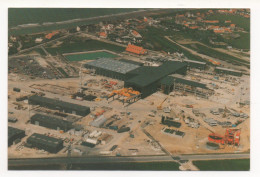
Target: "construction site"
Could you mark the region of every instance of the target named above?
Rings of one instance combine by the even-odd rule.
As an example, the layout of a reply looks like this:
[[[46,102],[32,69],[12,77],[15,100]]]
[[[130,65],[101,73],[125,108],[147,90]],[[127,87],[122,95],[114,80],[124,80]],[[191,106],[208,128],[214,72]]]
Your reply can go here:
[[[64,53],[58,53],[54,56],[47,51],[41,46],[46,55],[33,54],[10,56],[8,68],[8,158],[72,157],[105,156],[160,156],[169,155],[173,157],[181,155],[202,154],[250,153],[250,75],[240,70],[216,66],[208,63],[170,55],[155,51],[145,49],[141,46],[129,44],[121,51],[98,50]],[[110,43],[106,38],[91,35],[86,32],[80,33],[75,36]],[[92,54],[98,52],[97,56]],[[51,38],[51,35],[45,37]]]

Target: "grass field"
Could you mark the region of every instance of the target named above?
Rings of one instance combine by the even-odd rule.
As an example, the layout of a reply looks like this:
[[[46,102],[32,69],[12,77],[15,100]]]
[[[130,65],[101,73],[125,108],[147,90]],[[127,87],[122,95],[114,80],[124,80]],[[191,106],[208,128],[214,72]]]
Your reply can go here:
[[[154,162],[134,163],[136,162],[130,163],[125,163],[103,163],[83,164],[85,165],[79,164],[72,164],[72,169],[70,170],[134,170],[145,171],[149,170],[158,171],[179,171],[179,164],[175,162]],[[20,165],[22,166],[12,166],[7,169],[12,170],[61,170],[65,168],[60,165],[36,165],[24,166]]]
[[[154,49],[153,50],[169,52],[172,53],[174,52],[185,53],[183,54],[191,60],[202,61],[206,62],[205,61],[205,60],[198,56],[196,56],[192,54],[188,51],[169,41],[163,36],[165,36],[169,35],[169,36],[176,32],[172,31],[168,31],[166,32],[161,29],[155,28],[148,28],[148,31],[143,33],[141,32],[144,38],[144,41],[147,42],[151,43],[154,47]]]
[[[201,161],[193,161],[193,164],[198,167],[201,171],[246,171],[250,170],[250,159],[238,159],[234,160],[219,160]]]
[[[105,58],[113,58],[117,56],[115,55],[107,52],[101,51],[103,52],[97,52],[85,53],[77,54],[65,55],[66,58],[70,61],[76,61],[89,60],[93,60],[95,59],[104,57]]]
[[[226,39],[224,38],[223,40],[224,42],[229,44],[230,45],[234,48],[243,49],[250,50],[250,33],[243,33],[241,32],[239,33],[240,37],[235,39]]]
[[[72,169],[75,170],[141,170],[145,171],[149,170],[158,171],[179,171],[179,164],[175,162],[149,162],[145,163],[113,163],[95,164],[77,165],[73,165]]]
[[[74,41],[70,42],[69,40],[65,40],[60,46],[56,47],[46,47],[46,50],[53,55],[55,55],[58,53],[62,54],[63,53],[69,53],[85,51],[102,50],[104,49],[116,52],[122,52],[126,49],[123,47],[121,47],[116,45],[110,44],[103,42],[94,40],[78,41]]]
[[[200,44],[186,44],[183,46],[185,46],[194,50],[202,54],[203,54],[222,60],[229,62],[233,62],[238,63],[247,64],[251,63],[249,61],[245,61],[233,56],[220,52],[205,46]]]

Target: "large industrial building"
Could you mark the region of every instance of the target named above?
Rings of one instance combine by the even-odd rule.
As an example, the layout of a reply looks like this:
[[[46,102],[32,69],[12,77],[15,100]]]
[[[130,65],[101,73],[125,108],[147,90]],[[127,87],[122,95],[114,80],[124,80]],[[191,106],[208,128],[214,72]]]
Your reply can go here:
[[[110,59],[103,58],[86,64],[87,68],[95,69],[97,74],[99,74],[110,77],[123,80],[125,81],[124,87],[130,87],[137,91],[141,92],[141,98],[144,98],[152,94],[158,90],[160,87],[166,95],[173,90],[179,90],[187,92],[193,93],[197,96],[200,96],[206,98],[210,95],[214,93],[213,90],[209,89],[205,84],[185,79],[182,75],[186,75],[187,68],[196,68],[201,70],[205,70],[206,63],[189,60],[186,60],[182,62],[178,61],[168,61],[157,67],[149,66],[141,66],[137,64],[132,63],[128,63]]]
[[[96,73],[97,74],[117,79],[124,80],[125,82],[125,87],[131,87],[136,90],[142,93],[141,97],[144,98],[148,96],[157,91],[160,86],[160,81],[165,77],[171,74],[177,73],[180,74],[185,75],[187,70],[187,65],[185,62],[173,61],[168,61],[164,63],[158,67],[148,66],[140,66],[137,64],[131,64],[128,62],[124,62],[116,60],[106,58],[102,58],[88,63],[84,67],[91,69],[95,69]]]
[[[141,66],[139,66],[135,64],[124,62],[107,58],[102,58],[91,62],[89,62],[84,66],[89,69],[94,69],[96,74],[102,75],[108,77],[124,81],[128,79],[127,77],[127,73],[131,71],[140,67]]]
[[[51,116],[49,116],[41,114],[36,114],[32,116],[30,121],[32,122],[30,123],[37,125],[45,127],[52,129],[59,130],[63,130],[65,132],[73,128],[72,122],[66,120],[62,120],[64,119]]]
[[[33,133],[27,140],[27,146],[32,148],[34,147],[40,149],[42,149],[51,153],[56,153],[60,151],[63,147],[63,140],[55,138],[40,134],[36,133]]]
[[[133,89],[138,91],[142,93],[141,97],[144,98],[148,96],[157,91],[160,86],[160,81],[165,77],[171,74],[172,74],[176,73],[185,75],[187,70],[187,64],[186,64],[182,62],[172,61],[168,61],[158,67],[142,67],[134,71],[129,73],[130,76],[130,74],[137,75],[124,82],[125,83],[125,87],[132,87]]]
[[[186,79],[181,75],[177,74],[173,74],[173,75],[168,76],[161,80],[161,88],[165,94],[169,94],[170,92],[175,90],[192,93],[196,95],[201,97],[208,98],[208,96],[213,94],[214,92],[214,91],[208,88],[206,84]]]
[[[25,132],[26,131],[22,130],[12,127],[8,126],[8,146],[11,146],[17,139],[21,139],[21,138],[25,137]]]
[[[90,109],[89,107],[76,104],[66,102],[50,98],[38,96],[39,95],[34,95],[30,97],[29,98],[29,104],[38,105],[51,109],[58,110],[62,112],[69,113],[77,115],[84,116],[88,115],[90,113]]]

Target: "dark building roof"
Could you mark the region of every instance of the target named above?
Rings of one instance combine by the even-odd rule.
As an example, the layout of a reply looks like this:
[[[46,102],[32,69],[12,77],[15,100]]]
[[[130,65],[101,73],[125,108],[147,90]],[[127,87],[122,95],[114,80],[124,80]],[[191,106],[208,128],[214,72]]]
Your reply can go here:
[[[84,112],[89,110],[90,109],[89,107],[76,104],[71,103],[58,100],[50,98],[38,96],[39,95],[34,95],[29,98],[29,104],[31,100],[32,101],[35,101],[43,103],[48,104],[56,105],[57,107],[61,107],[61,108],[80,111]]]
[[[47,146],[56,148],[58,146],[63,143],[62,139],[58,139],[53,137],[51,137],[44,135],[36,133],[32,134],[27,140],[27,142],[31,144],[34,143],[38,143],[43,144]]]
[[[168,76],[161,80],[161,84],[166,85],[173,85],[175,81],[175,83],[181,83],[183,84],[192,86],[201,88],[206,89],[208,89],[206,85],[206,84],[201,83],[185,79],[180,76],[177,75],[177,74],[173,74],[175,75]]]
[[[174,121],[172,120],[167,119],[163,121],[162,124],[175,127],[177,128],[181,127],[181,123],[179,122]]]
[[[8,140],[15,139],[16,139],[17,135],[24,134],[25,134],[25,131],[23,130],[8,126]]]
[[[138,70],[135,72],[140,73],[140,74],[126,81],[129,83],[133,83],[141,87],[147,86],[154,82],[155,82],[170,74],[174,73],[183,68],[187,67],[187,64],[185,63],[173,61],[168,61],[158,67],[142,67],[142,70],[141,68],[139,72]]]
[[[58,118],[54,117],[41,114],[36,114],[32,116],[31,119],[31,120],[44,122],[53,124],[54,125],[58,125],[63,126],[70,127],[72,126],[72,122]]]
[[[81,145],[86,146],[92,148],[96,147],[94,146],[96,145],[88,142],[83,141],[81,144]]]

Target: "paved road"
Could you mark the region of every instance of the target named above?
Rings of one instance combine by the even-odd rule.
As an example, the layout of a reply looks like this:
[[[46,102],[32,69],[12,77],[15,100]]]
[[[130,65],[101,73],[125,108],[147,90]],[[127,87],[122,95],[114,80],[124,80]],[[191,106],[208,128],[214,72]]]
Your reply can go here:
[[[68,162],[76,164],[97,163],[110,163],[131,162],[159,162],[174,161],[171,156],[138,156],[128,157],[124,156],[120,157],[110,157],[96,156],[94,157],[88,157],[70,158],[70,161],[66,158],[44,158],[22,159],[9,159],[8,161],[8,165],[10,166],[31,165],[58,164],[65,164]],[[182,155],[179,157],[183,160],[207,160],[226,159],[239,159],[250,158],[250,154],[213,154],[211,155]]]

